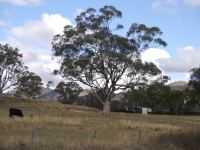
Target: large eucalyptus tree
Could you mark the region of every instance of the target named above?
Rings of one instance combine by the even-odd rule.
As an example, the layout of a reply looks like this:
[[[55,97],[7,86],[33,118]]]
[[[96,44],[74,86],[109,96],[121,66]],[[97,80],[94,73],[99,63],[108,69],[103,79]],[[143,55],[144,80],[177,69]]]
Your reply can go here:
[[[61,65],[59,70],[55,71],[55,74],[60,74],[68,80],[78,81],[90,87],[93,94],[103,105],[103,115],[110,115],[110,101],[116,92],[120,92],[139,85],[143,85],[148,83],[152,77],[159,75],[162,72],[152,63],[142,62],[141,57],[141,52],[151,47],[166,46],[166,42],[159,37],[163,34],[158,27],[148,27],[145,25],[136,23],[132,24],[126,36],[120,35],[118,31],[123,29],[123,25],[116,23],[117,19],[122,17],[122,12],[111,6],[105,6],[98,11],[92,8],[88,8],[85,12],[83,12],[75,18],[76,23],[74,26],[70,25],[65,26],[63,34],[55,36],[52,42],[52,47],[54,56],[61,57]]]
[[[16,86],[18,82],[18,80],[23,74],[23,72],[28,68],[26,67],[25,67],[22,61],[22,54],[20,54],[18,49],[16,48],[11,47],[7,44],[3,45],[0,44],[0,102],[1,100],[2,93],[12,87]]]

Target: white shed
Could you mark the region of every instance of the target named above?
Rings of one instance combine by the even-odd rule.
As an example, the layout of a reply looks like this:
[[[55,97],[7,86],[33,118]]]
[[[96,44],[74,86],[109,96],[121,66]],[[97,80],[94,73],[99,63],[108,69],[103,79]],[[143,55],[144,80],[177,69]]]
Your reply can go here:
[[[136,107],[136,112],[144,114],[147,114],[152,112],[152,109],[151,108],[141,107]]]
[[[142,114],[148,114],[148,108],[146,108],[142,107]]]

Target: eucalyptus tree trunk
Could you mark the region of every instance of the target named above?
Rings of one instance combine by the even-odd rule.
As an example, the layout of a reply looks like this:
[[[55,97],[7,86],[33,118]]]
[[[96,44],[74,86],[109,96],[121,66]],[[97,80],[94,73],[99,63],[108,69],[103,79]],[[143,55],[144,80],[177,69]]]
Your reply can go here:
[[[0,88],[0,103],[2,103],[2,90]]]
[[[105,116],[110,116],[110,101],[108,100],[106,100],[103,105],[103,110],[102,115]]]

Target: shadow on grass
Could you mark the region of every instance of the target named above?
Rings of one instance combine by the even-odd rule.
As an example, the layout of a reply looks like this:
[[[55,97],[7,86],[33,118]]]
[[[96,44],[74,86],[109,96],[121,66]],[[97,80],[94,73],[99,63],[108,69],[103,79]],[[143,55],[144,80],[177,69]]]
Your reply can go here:
[[[155,138],[155,144],[160,147],[161,145],[162,149],[178,149],[191,150],[195,150],[200,149],[200,130],[197,131],[185,132],[169,133],[161,135]]]

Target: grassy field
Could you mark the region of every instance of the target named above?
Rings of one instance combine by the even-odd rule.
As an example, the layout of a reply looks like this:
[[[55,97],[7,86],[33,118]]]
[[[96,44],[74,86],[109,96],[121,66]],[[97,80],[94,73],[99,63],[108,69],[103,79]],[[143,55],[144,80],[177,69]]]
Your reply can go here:
[[[17,149],[24,150],[48,149],[52,150],[56,149],[85,150],[130,150],[139,149],[165,150],[173,149],[178,150],[187,149],[196,150],[200,149],[200,116],[182,116],[148,115],[117,113],[112,113],[111,117],[106,118],[101,116],[101,111],[92,108],[72,106],[59,104],[55,102],[40,102],[32,100],[7,98],[4,98],[4,102],[0,104],[0,149]],[[15,118],[13,119],[8,117],[8,110],[10,107],[14,107],[22,109],[25,116],[24,118]]]

